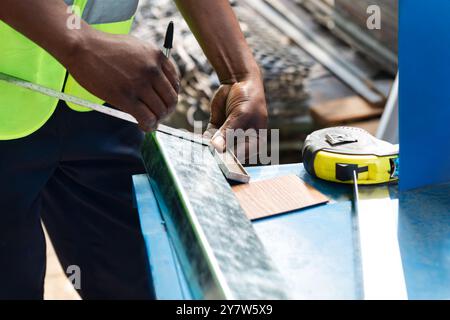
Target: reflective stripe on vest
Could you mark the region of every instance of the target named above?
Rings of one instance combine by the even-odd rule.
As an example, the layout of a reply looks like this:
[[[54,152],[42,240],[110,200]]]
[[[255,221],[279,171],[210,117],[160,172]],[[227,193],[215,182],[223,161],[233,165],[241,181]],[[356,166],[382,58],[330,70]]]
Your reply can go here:
[[[92,24],[101,24],[118,22],[127,21],[131,19],[134,15],[136,11],[138,3],[138,0],[97,0],[95,1],[89,1],[86,5],[84,9],[82,17],[87,23]]]
[[[64,81],[66,73],[65,68],[49,54],[44,50],[4,23],[0,21],[0,71],[56,90],[63,90]],[[0,82],[0,140],[9,140],[24,137],[34,132],[44,125],[53,113],[58,102],[58,100],[5,83]],[[134,15],[139,0],[64,0],[67,5],[77,5],[84,20],[100,31],[117,34],[127,34],[131,28]],[[99,103],[104,103],[79,85],[69,74],[64,91],[82,98]],[[69,106],[78,111],[85,111],[85,108],[74,105]]]

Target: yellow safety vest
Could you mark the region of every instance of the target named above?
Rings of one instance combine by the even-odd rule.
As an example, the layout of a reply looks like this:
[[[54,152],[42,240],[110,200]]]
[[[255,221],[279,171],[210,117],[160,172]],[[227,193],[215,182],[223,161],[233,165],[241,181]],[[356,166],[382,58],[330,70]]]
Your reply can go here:
[[[0,71],[7,74],[59,91],[101,104],[105,102],[90,93],[82,87],[69,75],[65,83],[66,69],[54,58],[50,54],[33,42],[6,24],[0,21]],[[0,82],[0,140],[9,140],[24,137],[34,132],[44,125],[53,113],[58,103],[57,99],[33,92],[4,82]],[[139,0],[63,0],[69,5],[74,5],[78,8],[82,18],[94,28],[101,31],[116,34],[127,34],[130,30]],[[89,109],[69,103],[69,107],[77,111],[90,111]]]

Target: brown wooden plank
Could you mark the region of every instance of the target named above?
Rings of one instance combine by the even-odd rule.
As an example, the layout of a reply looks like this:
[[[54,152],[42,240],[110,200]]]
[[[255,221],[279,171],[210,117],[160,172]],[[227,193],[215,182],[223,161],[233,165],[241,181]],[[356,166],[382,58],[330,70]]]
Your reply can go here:
[[[371,120],[349,123],[348,126],[360,128],[365,130],[371,134],[375,136],[380,122],[380,118],[375,118],[377,119],[371,119]]]
[[[317,124],[323,126],[331,126],[335,125],[378,117],[382,114],[384,108],[374,107],[358,96],[350,96],[325,102],[310,108],[311,115]]]
[[[241,206],[250,220],[253,220],[296,210],[330,201],[327,197],[295,175],[285,176],[233,186],[232,188]]]

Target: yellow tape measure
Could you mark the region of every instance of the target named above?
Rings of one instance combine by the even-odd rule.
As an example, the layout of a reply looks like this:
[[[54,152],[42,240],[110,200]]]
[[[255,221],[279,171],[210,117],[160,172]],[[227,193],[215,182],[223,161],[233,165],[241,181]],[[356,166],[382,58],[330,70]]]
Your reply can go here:
[[[357,180],[357,184],[377,184],[398,181],[399,153],[398,145],[394,145],[378,139],[374,137],[364,130],[352,127],[334,127],[320,130],[314,132],[307,137],[303,149],[303,158],[304,166],[308,173],[316,177],[329,181],[341,183],[353,183],[353,172],[356,171],[358,175]]]

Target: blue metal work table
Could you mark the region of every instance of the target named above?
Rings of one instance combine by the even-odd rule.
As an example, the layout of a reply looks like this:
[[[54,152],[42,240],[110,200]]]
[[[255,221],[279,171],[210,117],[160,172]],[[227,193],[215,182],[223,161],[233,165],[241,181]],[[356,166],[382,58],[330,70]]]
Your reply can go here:
[[[360,277],[356,263],[358,259],[354,249],[354,229],[352,219],[352,187],[348,185],[340,185],[314,179],[305,172],[302,164],[247,168],[253,181],[294,173],[329,197],[330,203],[256,221],[253,224],[257,234],[285,280],[284,284],[292,297],[296,299],[360,299]],[[450,183],[435,186],[399,193],[396,185],[372,187],[375,195],[380,190],[384,189],[398,217],[398,240],[408,299],[450,299]],[[191,299],[188,282],[184,276],[172,245],[150,184],[146,175],[133,176],[136,201],[139,212],[142,230],[146,243],[150,266],[156,294],[158,299]]]

